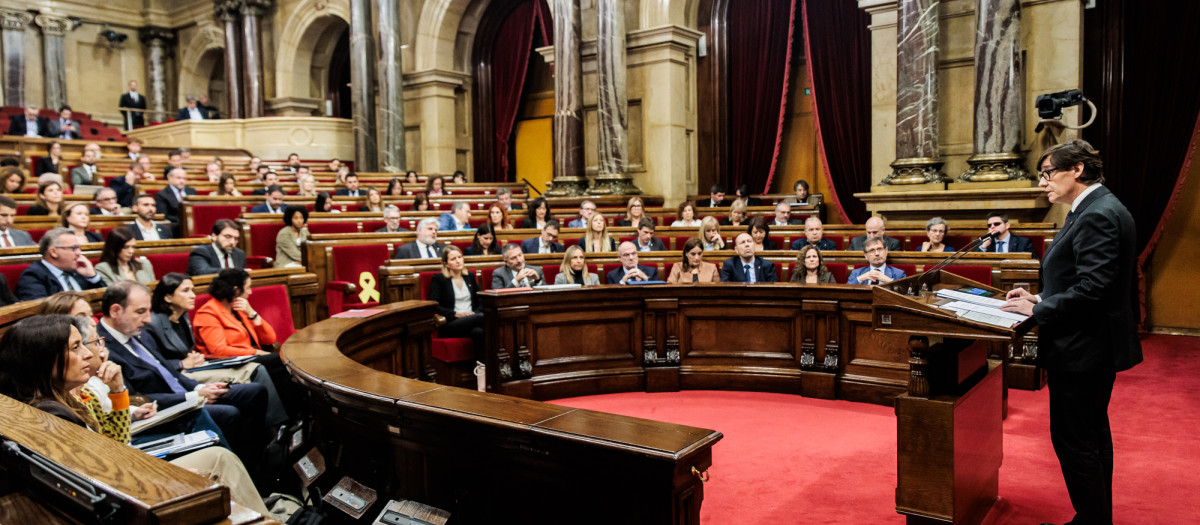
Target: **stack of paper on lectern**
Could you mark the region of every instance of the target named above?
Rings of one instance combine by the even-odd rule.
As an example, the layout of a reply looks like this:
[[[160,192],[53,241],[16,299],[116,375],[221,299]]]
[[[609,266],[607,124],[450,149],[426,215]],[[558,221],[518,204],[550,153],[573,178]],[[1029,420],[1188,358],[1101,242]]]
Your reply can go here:
[[[1027,319],[1024,315],[1000,310],[999,306],[1003,305],[1005,301],[952,290],[938,290],[935,295],[942,298],[951,300],[951,302],[937,306],[940,308],[953,311],[961,318],[996,326],[1008,328]]]

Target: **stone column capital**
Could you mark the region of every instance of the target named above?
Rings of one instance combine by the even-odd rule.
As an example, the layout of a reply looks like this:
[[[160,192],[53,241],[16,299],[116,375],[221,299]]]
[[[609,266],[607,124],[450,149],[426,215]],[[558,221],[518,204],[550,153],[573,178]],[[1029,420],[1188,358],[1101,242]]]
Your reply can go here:
[[[214,0],[214,12],[215,16],[225,22],[236,21],[240,15],[245,0]]]
[[[165,46],[172,42],[175,38],[175,34],[173,30],[167,28],[156,26],[147,26],[138,29],[140,41],[144,44],[153,46],[156,45]]]
[[[0,10],[0,27],[6,30],[15,30],[22,31],[29,22],[33,20],[33,16],[30,12],[6,9]]]
[[[74,23],[71,19],[66,17],[43,13],[35,16],[34,20],[37,25],[42,28],[43,33],[50,35],[63,36],[74,28]]]
[[[241,13],[243,16],[256,17],[261,17],[269,11],[273,5],[272,0],[242,0]]]

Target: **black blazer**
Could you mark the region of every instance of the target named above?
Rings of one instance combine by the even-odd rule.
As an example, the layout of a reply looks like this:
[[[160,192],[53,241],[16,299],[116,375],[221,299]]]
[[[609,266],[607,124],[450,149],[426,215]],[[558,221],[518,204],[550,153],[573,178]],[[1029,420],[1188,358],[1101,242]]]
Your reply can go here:
[[[342,187],[336,190],[334,194],[336,196],[350,196],[350,189]],[[367,191],[361,188],[357,190],[358,197],[366,197]]]
[[[711,198],[708,198],[697,201],[697,208],[706,208],[727,207],[731,206],[733,200],[729,199],[724,200],[719,203],[714,205]]]
[[[146,95],[139,93],[136,103],[128,92],[127,92],[120,97],[119,103],[120,107],[125,107],[143,109],[147,109]],[[144,125],[144,112],[131,112],[121,111],[123,122],[124,123],[126,113],[132,113],[131,117],[132,123],[135,127],[140,127]]]
[[[623,265],[609,272],[606,277],[608,284],[619,284],[621,279],[625,276],[625,271]],[[647,281],[652,281],[657,280],[658,276],[656,267],[643,265],[638,264],[637,268],[641,270],[647,277]]]
[[[527,254],[534,253],[538,253],[540,245],[540,236],[531,239],[527,239],[521,242],[522,251]],[[565,249],[563,244],[555,242],[550,242],[550,253],[563,253]]]
[[[1102,186],[1088,195],[1077,208],[1074,221],[1060,230],[1043,260],[1041,301],[1034,306],[1033,316],[1039,327],[1039,365],[1052,372],[1117,372],[1129,369],[1143,360],[1132,303],[1136,253],[1136,233],[1132,216],[1115,195]]]
[[[189,120],[191,119],[189,110],[186,106],[179,109],[177,113],[176,120]],[[213,118],[206,108],[202,106],[198,105],[197,108],[201,115],[205,119],[209,119]]]
[[[166,225],[156,223],[155,227],[158,233],[160,239],[173,239],[171,228]],[[144,239],[140,229],[134,224],[130,224],[126,226],[128,228],[135,239],[140,241]]]
[[[30,264],[19,276],[17,287],[17,296],[24,301],[33,300],[47,297],[63,290],[62,284],[51,272],[42,261],[38,260]],[[96,282],[91,282],[76,273],[71,274],[81,290],[102,288],[106,285],[97,277]]]
[[[650,251],[665,251],[666,248],[662,240],[656,237],[652,237],[650,243]],[[641,246],[638,240],[634,238],[633,242],[636,248],[641,252]]]
[[[1030,239],[1009,232],[1009,238],[1007,239],[1008,247],[1007,252],[1026,252],[1032,254],[1035,259],[1037,258],[1033,243]],[[997,246],[997,242],[993,240],[983,252],[995,253]]]
[[[27,131],[27,122],[23,112],[10,117],[10,125],[8,135],[17,135],[24,136]],[[47,128],[47,119],[43,117],[36,117],[37,135],[44,137],[48,135]]]
[[[103,237],[98,233],[89,230],[85,230],[86,242],[91,243],[99,243],[104,242]]]
[[[59,165],[54,163],[49,156],[44,156],[39,158],[36,167],[34,175],[35,177],[44,173],[59,173]]]
[[[179,220],[181,205],[173,190],[168,187],[157,192],[154,197],[157,212],[165,215],[172,224],[177,224]],[[186,185],[182,192],[187,196],[192,196],[197,195],[197,191],[193,188]]]
[[[153,366],[134,354],[117,340],[101,323],[96,325],[96,334],[105,338],[110,360],[121,366],[126,385],[130,390],[160,404],[160,408],[172,406],[185,400],[185,394],[176,394]],[[177,365],[171,367],[161,353],[152,337],[137,336],[138,341],[180,384],[187,391],[193,391],[199,383],[183,375]]]
[[[497,245],[494,242],[492,246],[490,252],[476,251],[474,246],[469,246],[463,250],[464,256],[487,255],[500,255],[501,253]]]
[[[394,259],[417,259],[422,258],[417,246],[420,242],[414,241],[398,247],[395,251],[392,257]],[[436,241],[432,247],[439,258],[445,245]]]
[[[586,237],[580,239],[577,245],[585,252],[590,252],[590,247],[587,242]],[[615,252],[617,251],[618,245],[617,240],[610,237],[610,251]]]
[[[27,209],[26,215],[31,216],[48,216],[50,211],[46,208],[38,204],[34,204]]]
[[[437,302],[437,313],[450,320],[454,320],[454,308],[455,302],[453,284],[452,280],[439,273],[432,275],[432,280],[428,294],[429,300]],[[464,281],[471,296],[471,308],[473,312],[480,313],[480,301],[478,297],[479,288],[474,273],[466,272],[463,276]]]
[[[816,247],[821,251],[836,250],[836,246],[832,240],[823,238],[817,242]],[[802,238],[791,243],[791,249],[798,250],[809,244],[808,238]]]
[[[219,273],[223,268],[219,259],[211,243],[197,246],[193,249],[189,255],[188,266],[188,274],[193,276],[215,274]],[[246,269],[246,256],[244,251],[239,248],[234,248],[232,255],[235,268]]]
[[[744,271],[740,257],[735,256],[724,261],[720,270],[720,280],[723,282],[748,282],[748,278]],[[755,275],[757,283],[770,282],[778,282],[778,276],[776,273],[774,263],[755,255],[754,261],[751,265]]]
[[[194,346],[189,345],[183,340],[179,336],[173,328],[169,316],[161,313],[153,313],[150,322],[143,327],[143,339],[148,334],[153,338],[161,356],[165,359],[163,365],[173,369],[180,369],[179,362],[187,357],[190,352],[194,351]],[[191,333],[192,327],[186,314],[181,317],[181,321]]]
[[[108,185],[117,195],[117,202],[123,207],[127,208],[132,206],[132,201],[135,194],[135,188],[126,181],[124,176],[120,176],[109,179]]]

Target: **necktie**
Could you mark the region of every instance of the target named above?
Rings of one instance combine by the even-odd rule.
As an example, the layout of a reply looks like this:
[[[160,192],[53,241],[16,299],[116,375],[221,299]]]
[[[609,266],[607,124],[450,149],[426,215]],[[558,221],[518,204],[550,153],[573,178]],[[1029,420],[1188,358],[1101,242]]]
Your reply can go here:
[[[135,338],[130,338],[128,345],[132,350],[135,355],[156,369],[160,376],[172,391],[172,393],[179,394],[184,394],[186,391],[175,377],[169,373],[153,355],[149,353],[147,349]]]
[[[1007,253],[1006,246],[1006,242],[1008,241],[997,241],[997,252],[1003,253]]]
[[[11,247],[14,245],[7,230],[3,232],[3,247]]]
[[[747,277],[747,282],[751,283],[755,283],[755,275],[751,272],[750,265],[746,264],[744,267],[744,271]]]
[[[422,243],[421,245],[420,245],[424,252],[424,258],[434,258],[432,247]]]
[[[63,285],[63,291],[78,291],[77,286],[73,286],[72,280],[67,272],[60,273],[60,279]]]
[[[231,257],[227,254],[222,254],[222,255],[224,262],[224,268],[231,268],[233,267],[231,263]]]
[[[1075,215],[1074,211],[1070,211],[1067,215],[1062,230],[1068,229],[1073,223],[1075,219]]]

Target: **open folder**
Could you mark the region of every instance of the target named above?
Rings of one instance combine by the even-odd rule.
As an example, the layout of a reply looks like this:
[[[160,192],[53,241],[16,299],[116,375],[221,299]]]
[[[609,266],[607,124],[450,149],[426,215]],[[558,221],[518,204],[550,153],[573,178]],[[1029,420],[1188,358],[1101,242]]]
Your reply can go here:
[[[136,435],[146,430],[174,420],[182,415],[194,410],[198,410],[206,404],[207,400],[204,396],[199,396],[195,402],[184,401],[166,408],[157,412],[153,417],[137,421],[131,422],[131,435]]]

